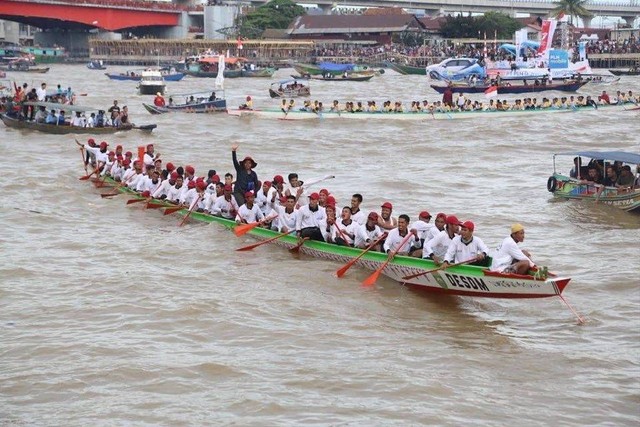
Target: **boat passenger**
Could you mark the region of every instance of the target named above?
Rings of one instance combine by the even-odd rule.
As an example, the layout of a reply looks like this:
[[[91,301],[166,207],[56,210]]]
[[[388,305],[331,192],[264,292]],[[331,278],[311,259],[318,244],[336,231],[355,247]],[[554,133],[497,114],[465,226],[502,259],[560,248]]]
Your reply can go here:
[[[629,190],[633,189],[634,185],[635,178],[631,170],[630,165],[626,165],[621,168],[620,175],[616,182],[616,186],[619,190]]]
[[[114,100],[112,106],[107,110],[110,115],[111,122],[113,123],[119,115],[121,110],[117,100]]]
[[[81,127],[85,127],[86,123],[86,120],[82,116],[80,111],[77,111],[75,116],[71,120],[71,126]]]
[[[410,230],[408,228],[410,220],[409,216],[405,214],[401,214],[398,218],[397,227],[390,230],[383,244],[383,250],[387,253],[394,251],[400,255],[408,255],[413,249],[415,247],[419,245],[419,240],[417,236],[417,231],[414,229]],[[408,239],[403,245],[403,242],[410,233],[413,237]]]
[[[379,217],[376,212],[371,212],[367,215],[365,223],[360,225],[356,230],[354,238],[354,247],[359,248],[365,248],[375,241],[382,237],[383,232],[377,224]],[[371,248],[374,251],[381,251],[381,246],[379,242],[377,245]]]
[[[157,92],[155,97],[154,100],[154,105],[158,107],[164,107],[166,104],[164,97],[163,97],[161,92]]]
[[[36,123],[45,123],[46,121],[47,116],[46,107],[44,106],[39,106],[38,110],[35,114],[34,119]]]
[[[211,95],[209,96],[208,101],[215,101],[217,99],[215,91],[212,91]]]
[[[527,274],[529,269],[535,267],[535,263],[531,259],[530,253],[518,247],[518,243],[523,242],[525,235],[524,227],[520,224],[513,224],[511,227],[511,232],[510,236],[506,237],[497,249],[492,261],[490,270],[504,273]]]
[[[223,195],[217,197],[209,209],[211,214],[217,216],[228,219],[232,219],[236,217],[239,207],[236,200],[233,196],[233,188],[231,184],[227,184],[223,186]]]
[[[43,82],[40,88],[36,89],[37,99],[39,102],[43,102],[46,100],[47,92],[46,87],[46,83]]]
[[[354,111],[357,112],[362,112],[363,110],[363,105],[361,101],[359,101],[358,100],[357,105]]]
[[[245,203],[240,206],[235,219],[236,223],[250,223],[258,221],[261,221],[265,218],[264,215],[258,206],[254,204],[255,195],[254,195],[253,191],[246,191],[243,196],[244,196]]]
[[[324,241],[323,236],[320,230],[320,222],[326,219],[326,213],[325,208],[323,208],[318,205],[319,195],[318,193],[312,193],[309,197],[309,202],[300,208],[299,211],[296,224],[296,233],[298,238],[308,238],[312,240]]]
[[[604,187],[605,186],[612,187],[616,186],[618,179],[619,178],[616,169],[612,166],[610,165],[606,167],[606,176],[603,182]]]
[[[606,105],[611,104],[611,101],[609,96],[605,90],[603,90],[601,95],[598,98],[598,102],[602,105]]]
[[[379,227],[384,230],[389,230],[393,229],[397,227],[397,219],[391,215],[393,209],[393,205],[388,201],[381,204],[381,213],[379,217],[378,224]]]
[[[48,124],[57,124],[57,120],[58,122],[57,116],[55,110],[51,109],[45,120],[45,123]]]
[[[64,125],[68,124],[66,122],[65,111],[63,110],[61,110],[59,115],[57,119],[57,125]]]
[[[444,230],[439,233],[432,239],[424,243],[422,258],[426,259],[433,259],[438,264],[442,263],[449,247],[450,243],[459,232],[461,223],[456,216],[452,215],[446,216],[446,225]]]
[[[234,196],[239,205],[244,204],[244,194],[249,191],[253,191],[259,188],[257,174],[253,169],[258,165],[250,156],[246,156],[241,162],[238,162],[237,153],[238,143],[231,146],[232,154],[232,160],[236,173],[236,181],[234,187]]]
[[[454,237],[446,252],[443,263],[445,266],[451,264],[475,260],[471,265],[483,265],[483,261],[489,252],[489,250],[483,241],[479,238],[473,235],[475,227],[473,222],[469,221],[465,221],[460,228],[460,234]]]

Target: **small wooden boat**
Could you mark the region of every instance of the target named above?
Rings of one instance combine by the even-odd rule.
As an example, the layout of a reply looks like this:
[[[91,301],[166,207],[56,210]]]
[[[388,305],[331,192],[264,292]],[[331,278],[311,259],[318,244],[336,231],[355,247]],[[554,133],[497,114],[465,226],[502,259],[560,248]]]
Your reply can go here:
[[[389,261],[387,254],[371,251],[365,253],[360,249],[317,241],[305,241],[301,246],[298,239],[292,235],[278,237],[279,233],[266,228],[254,227],[246,235],[261,241],[270,239],[274,245],[290,249],[296,248],[301,254],[342,264],[353,261],[354,265],[369,270],[380,270],[381,274],[403,284],[423,290],[444,294],[471,297],[498,298],[540,298],[560,296],[570,281],[571,277],[550,274],[546,277],[537,277],[529,275],[507,274],[489,271],[486,267],[466,265],[453,266],[445,270],[441,269],[431,260],[405,256],[396,256]],[[237,224],[233,221],[200,212],[190,212],[186,207],[175,212],[180,216],[189,215],[190,220],[211,223],[215,223],[226,229],[233,229]],[[106,178],[105,184],[116,187],[117,191],[142,201],[142,196],[125,187],[119,186],[110,178]],[[164,207],[175,207],[161,200],[153,202]]]
[[[164,106],[159,106],[143,103],[144,108],[151,114],[163,114],[173,112],[196,113],[218,113],[227,111],[227,106],[224,92],[221,98],[214,92],[198,92],[194,93],[173,95],[170,96],[170,102],[175,98],[184,98],[184,102],[176,104],[172,103]]]
[[[640,211],[640,188],[633,186],[635,169],[640,163],[640,154],[617,151],[579,151],[553,154],[554,171],[547,181],[547,190],[552,193],[554,197],[562,199],[586,200],[605,205],[613,206],[626,211]],[[581,166],[576,173],[564,174],[556,172],[556,159],[558,155],[565,156],[570,156],[578,159],[578,164],[582,166],[582,157],[590,158],[592,162],[600,162],[604,170],[617,161],[631,166],[631,184],[627,186],[605,186],[588,182],[580,169],[585,168]]]
[[[575,92],[589,82],[587,81],[572,81],[570,82],[549,83],[545,85],[521,84],[517,84],[509,83],[498,86],[498,94],[509,94],[532,93],[556,90],[554,91]],[[430,85],[435,91],[442,94],[449,88],[455,93],[483,93],[493,85],[483,83],[475,85],[461,84],[452,84],[448,86],[436,85]]]
[[[271,98],[286,98],[305,97],[310,96],[310,89],[308,80],[304,79],[287,79],[272,83],[269,89],[269,94]]]
[[[46,73],[51,69],[48,67],[36,67],[22,64],[18,65],[9,64],[5,66],[0,66],[0,71],[21,72],[33,73],[42,74]]]
[[[32,130],[52,134],[112,134],[124,131],[139,130],[145,132],[150,132],[158,126],[154,124],[140,126],[132,125],[118,127],[109,126],[101,127],[84,127],[72,126],[68,124],[63,125],[40,123],[33,121],[23,120],[3,112],[0,118],[5,125],[10,128]],[[84,106],[69,105],[46,102],[26,102],[22,105],[37,107],[43,107],[47,110],[62,110],[66,112],[82,112],[98,110]]]
[[[626,70],[619,70],[611,69],[608,71],[616,76],[636,76],[640,75],[640,66],[636,66]]]
[[[385,63],[388,67],[397,72],[403,75],[426,75],[426,67],[419,67],[399,64],[394,62],[387,61]]]
[[[376,70],[367,65],[349,64],[340,64],[328,62],[321,62],[317,64],[299,63],[293,64],[293,68],[301,75],[308,75],[312,76],[317,75],[327,75],[327,73],[337,76],[343,75],[346,72],[350,72],[357,73],[361,75],[367,75],[384,74],[384,69],[380,69]]]
[[[224,78],[256,77],[271,78],[277,69],[271,67],[251,69],[247,64],[248,59],[241,57],[224,57],[225,66],[223,70]],[[207,56],[192,59],[186,66],[185,73],[193,77],[208,78],[216,78],[218,74],[219,61],[219,55]]]
[[[262,68],[253,70],[249,69],[243,69],[241,72],[241,77],[265,78],[271,78],[276,71],[275,68],[268,67],[266,68]]]
[[[118,74],[108,73],[104,73],[108,78],[112,80],[125,81],[135,81],[139,82],[141,80],[144,69],[139,71],[130,71],[123,73]],[[160,73],[165,81],[180,81],[185,77],[185,73],[178,72],[159,69]]]
[[[314,75],[310,76],[310,79],[315,80],[337,82],[360,82],[367,81],[371,80],[374,76],[374,74],[364,75],[360,75],[355,73],[353,74],[347,74],[338,76],[331,74],[327,74],[323,76]]]

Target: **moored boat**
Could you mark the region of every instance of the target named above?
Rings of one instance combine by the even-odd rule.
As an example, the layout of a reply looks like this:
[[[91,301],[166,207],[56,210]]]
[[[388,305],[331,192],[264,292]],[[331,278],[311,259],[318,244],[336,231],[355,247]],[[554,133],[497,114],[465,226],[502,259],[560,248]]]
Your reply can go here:
[[[616,76],[636,76],[640,75],[640,66],[634,66],[627,70],[621,70],[611,69],[608,71]]]
[[[607,186],[589,181],[590,177],[586,174],[587,167],[582,166],[582,157],[592,159],[589,163],[595,166],[599,171],[600,167],[605,171],[616,162],[625,163],[631,167],[640,165],[640,154],[620,151],[578,151],[553,154],[554,171],[547,181],[547,190],[552,193],[555,198],[563,199],[584,200],[605,205],[610,205],[626,211],[640,211],[640,188],[634,185],[635,176],[633,176],[634,169],[631,170],[630,185],[613,185]],[[574,156],[574,171],[566,175],[556,171],[556,156]],[[576,171],[575,165],[579,165]]]
[[[346,72],[354,72],[363,75],[367,75],[383,74],[385,69],[380,69],[376,70],[367,65],[349,64],[340,64],[328,62],[321,62],[317,64],[297,63],[293,63],[293,68],[301,75],[325,75],[328,73],[337,76],[344,74]]]
[[[337,76],[333,74],[327,74],[319,76],[315,75],[309,76],[312,80],[344,82],[360,82],[367,81],[371,80],[374,76],[374,74],[363,75],[355,73],[345,73],[342,75]]]
[[[296,236],[288,235],[275,239],[280,233],[265,228],[257,227],[250,230],[247,235],[259,240],[273,239],[272,244],[290,249],[297,247],[300,253],[313,257],[342,263],[354,261],[357,266],[370,270],[382,269],[380,273],[396,281],[423,290],[453,295],[472,297],[501,298],[540,298],[560,296],[570,281],[570,277],[551,274],[547,277],[526,275],[506,274],[489,271],[486,267],[465,265],[451,267],[444,270],[433,271],[437,266],[432,260],[398,255],[388,262],[387,254],[371,251],[364,253],[361,249],[315,241],[304,241],[301,246]],[[190,213],[186,207],[177,211],[178,216],[188,215],[191,220],[218,224],[227,229],[231,229],[236,226],[236,222],[196,211]],[[122,186],[117,186],[117,191],[130,195],[141,201],[142,196]],[[156,202],[165,207],[175,206],[162,201]],[[107,178],[107,184],[116,185],[113,181]],[[417,277],[409,278],[420,273],[426,273]]]
[[[426,67],[419,67],[401,64],[394,62],[387,61],[385,64],[386,65],[393,70],[403,75],[426,75],[427,72]]]
[[[112,80],[127,81],[140,81],[145,70],[138,70],[136,71],[128,71],[124,73],[114,74],[116,73],[104,73],[108,78]],[[163,69],[159,69],[159,71],[165,81],[179,81],[183,79],[186,73],[177,72],[174,70]]]

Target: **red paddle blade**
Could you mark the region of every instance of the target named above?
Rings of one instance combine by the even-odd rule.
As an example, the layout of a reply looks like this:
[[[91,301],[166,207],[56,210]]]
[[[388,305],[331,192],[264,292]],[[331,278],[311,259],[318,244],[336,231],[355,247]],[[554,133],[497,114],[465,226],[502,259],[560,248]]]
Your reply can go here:
[[[247,224],[242,224],[238,225],[234,228],[234,232],[236,236],[240,237],[259,225],[258,221],[253,223]]]
[[[183,207],[169,207],[171,208],[167,208],[164,212],[164,215],[168,215],[176,212],[183,209]]]
[[[145,201],[147,199],[131,199],[126,202],[127,205],[141,202]]]
[[[92,176],[90,175],[87,175],[80,177],[79,180],[87,180]]]
[[[372,274],[368,277],[362,282],[362,286],[369,287],[369,286],[373,286],[376,282],[381,272],[384,267],[378,269]]]
[[[156,209],[166,207],[166,205],[153,203],[154,202],[148,202],[145,207],[149,209]]]
[[[102,198],[111,197],[119,195],[118,191],[113,193],[105,193],[101,194],[101,196]]]
[[[338,270],[337,270],[336,274],[338,278],[343,277],[344,275],[348,270],[357,260],[358,259],[354,259],[346,264]]]

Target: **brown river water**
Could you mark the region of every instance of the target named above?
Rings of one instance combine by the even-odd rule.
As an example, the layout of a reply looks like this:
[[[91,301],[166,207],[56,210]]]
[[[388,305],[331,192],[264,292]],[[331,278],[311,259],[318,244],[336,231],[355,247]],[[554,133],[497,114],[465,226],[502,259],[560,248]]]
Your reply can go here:
[[[237,141],[240,156],[252,155],[261,179],[297,171],[303,180],[333,174],[337,178],[323,183],[344,206],[355,191],[364,194],[364,210],[378,210],[382,201],[392,200],[395,214],[408,213],[415,220],[420,210],[449,213],[476,222],[476,233],[493,249],[508,234],[511,223],[520,221],[527,229],[526,247],[540,265],[573,278],[563,295],[587,321],[581,325],[560,299],[500,300],[435,296],[411,291],[382,276],[372,290],[359,285],[369,272],[354,267],[341,280],[334,276],[341,264],[291,255],[288,251],[267,245],[246,253],[233,250],[253,241],[248,237],[238,238],[215,224],[192,223],[178,228],[179,219],[125,204],[126,198],[101,199],[99,190],[77,178],[84,174],[73,136],[54,136],[0,128],[0,379],[0,426],[156,426],[247,425],[280,426],[322,425],[335,426],[461,425],[520,426],[638,426],[640,419],[640,216],[589,203],[553,201],[545,183],[553,169],[552,153],[584,149],[640,152],[640,115],[636,112],[584,112],[501,119],[425,122],[272,121],[213,115],[149,115],[140,104],[153,98],[135,95],[135,83],[110,81],[102,73],[77,65],[53,65],[48,75],[12,74],[18,83],[60,85],[88,95],[78,103],[107,108],[115,98],[129,107],[135,124],[158,123],[152,135],[124,133],[97,139],[130,149],[153,142],[165,161],[194,165],[201,175],[212,167],[221,174],[233,170],[229,146]],[[312,82],[312,100],[375,101],[439,99],[424,76],[401,76],[390,71],[366,83]],[[228,106],[235,107],[248,95],[254,96],[256,106],[276,106],[267,94],[269,79],[226,79]],[[584,86],[582,94],[640,89],[640,78],[625,77],[612,86]],[[168,85],[169,93],[211,89],[213,79],[188,78]],[[572,157],[558,157],[558,169],[568,172]],[[275,78],[286,78],[294,70],[279,70]]]

